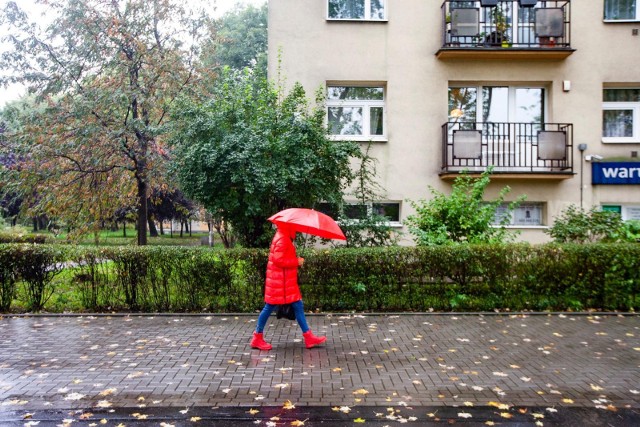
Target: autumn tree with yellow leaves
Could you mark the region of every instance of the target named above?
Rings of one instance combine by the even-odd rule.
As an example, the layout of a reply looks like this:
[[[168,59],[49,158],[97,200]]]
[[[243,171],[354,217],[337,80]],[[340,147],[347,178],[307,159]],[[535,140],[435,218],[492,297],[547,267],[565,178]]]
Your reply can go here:
[[[127,205],[136,205],[138,245],[147,244],[147,201],[151,188],[164,188],[167,181],[165,167],[169,153],[165,145],[165,128],[169,110],[178,96],[196,97],[203,93],[201,84],[210,77],[199,65],[201,41],[212,34],[211,19],[202,11],[189,11],[177,0],[50,0],[37,1],[46,11],[47,27],[42,29],[23,12],[16,2],[10,1],[0,13],[0,24],[10,29],[9,49],[2,53],[0,64],[0,83],[24,83],[36,96],[37,107],[12,112],[19,117],[20,128],[12,130],[1,150],[11,152],[16,161],[1,171],[4,188],[0,190],[22,194],[31,213],[44,213],[60,218],[75,227],[97,230],[102,220],[111,217],[117,208]]]

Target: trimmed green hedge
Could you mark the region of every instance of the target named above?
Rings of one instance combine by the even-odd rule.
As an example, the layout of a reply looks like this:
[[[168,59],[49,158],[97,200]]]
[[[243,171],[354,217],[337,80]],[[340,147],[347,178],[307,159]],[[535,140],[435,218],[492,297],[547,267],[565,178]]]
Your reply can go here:
[[[305,251],[306,264],[298,272],[306,309],[324,311],[402,311],[585,310],[589,309],[633,311],[640,301],[640,244],[540,245],[470,245],[435,247],[394,247],[370,249],[340,249]],[[263,250],[212,250],[208,248],[161,247],[127,247],[91,248],[54,245],[4,244],[0,246],[0,311],[132,311],[155,312],[253,312],[262,308],[264,276],[268,252]]]

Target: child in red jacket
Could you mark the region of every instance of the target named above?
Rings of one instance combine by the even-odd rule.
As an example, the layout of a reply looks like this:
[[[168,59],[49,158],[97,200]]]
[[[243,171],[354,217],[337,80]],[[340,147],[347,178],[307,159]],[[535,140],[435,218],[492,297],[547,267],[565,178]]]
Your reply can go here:
[[[297,269],[304,264],[304,258],[297,257],[295,248],[293,244],[296,234],[294,229],[279,225],[271,244],[266,273],[265,292],[265,305],[259,316],[257,325],[250,347],[262,350],[269,350],[273,347],[263,339],[263,330],[272,312],[278,305],[291,304],[296,316],[297,321],[303,333],[306,347],[311,348],[326,341],[326,337],[316,337],[311,331],[306,321],[301,294],[297,280]]]

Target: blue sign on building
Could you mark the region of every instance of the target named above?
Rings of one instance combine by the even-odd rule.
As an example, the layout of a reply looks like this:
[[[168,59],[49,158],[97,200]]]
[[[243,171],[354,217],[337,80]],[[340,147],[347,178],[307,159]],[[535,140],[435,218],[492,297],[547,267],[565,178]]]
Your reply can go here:
[[[592,165],[592,184],[609,185],[640,185],[640,162],[594,162]]]

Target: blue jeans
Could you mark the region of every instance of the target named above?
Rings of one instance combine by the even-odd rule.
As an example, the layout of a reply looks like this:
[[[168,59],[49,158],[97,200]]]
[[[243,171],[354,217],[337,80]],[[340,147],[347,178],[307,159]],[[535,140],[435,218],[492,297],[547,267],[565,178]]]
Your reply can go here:
[[[304,313],[304,309],[302,300],[299,300],[291,304],[293,309],[298,323],[303,333],[306,333],[310,329],[307,323],[306,318]],[[266,303],[258,318],[256,329],[256,333],[262,333],[272,312],[279,306],[275,305]]]

